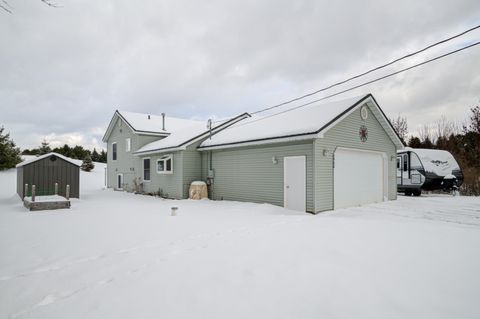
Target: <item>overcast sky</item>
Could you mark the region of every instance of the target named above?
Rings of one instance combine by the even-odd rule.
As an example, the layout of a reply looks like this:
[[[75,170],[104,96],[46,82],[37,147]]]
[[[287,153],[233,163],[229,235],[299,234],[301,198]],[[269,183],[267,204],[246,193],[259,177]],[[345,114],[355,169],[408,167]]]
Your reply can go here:
[[[291,0],[191,1],[56,0],[63,8],[50,8],[38,0],[9,0],[13,14],[0,11],[0,122],[21,148],[36,147],[44,137],[54,146],[64,144],[103,147],[101,138],[115,109],[206,120],[210,117],[221,118],[271,105],[317,89],[474,26],[480,23],[480,6],[478,0],[437,1],[433,0],[417,1],[295,1]],[[389,79],[350,92],[336,99],[372,92],[388,116],[406,115],[411,132],[424,123],[431,123],[443,115],[453,120],[465,120],[469,108],[480,102],[480,45],[471,49]],[[368,77],[329,91],[334,92],[451,50],[480,39],[480,29],[466,36]]]

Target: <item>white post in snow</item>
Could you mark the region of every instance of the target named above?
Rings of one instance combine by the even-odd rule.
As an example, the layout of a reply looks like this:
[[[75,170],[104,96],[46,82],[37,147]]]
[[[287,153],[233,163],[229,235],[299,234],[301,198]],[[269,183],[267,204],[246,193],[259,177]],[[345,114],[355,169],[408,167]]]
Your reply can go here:
[[[25,198],[28,194],[28,184],[25,184],[24,195],[23,197]]]
[[[177,214],[178,207],[173,206],[172,208],[171,206],[171,216],[176,216]]]
[[[35,202],[36,188],[36,186],[34,185],[32,185],[32,202]]]
[[[69,200],[70,192],[70,185],[67,184],[66,187],[66,199]]]
[[[55,183],[55,189],[54,194],[57,195],[58,195],[58,183]]]
[[[104,183],[105,185],[103,186],[107,187],[107,167],[105,167],[104,170]]]

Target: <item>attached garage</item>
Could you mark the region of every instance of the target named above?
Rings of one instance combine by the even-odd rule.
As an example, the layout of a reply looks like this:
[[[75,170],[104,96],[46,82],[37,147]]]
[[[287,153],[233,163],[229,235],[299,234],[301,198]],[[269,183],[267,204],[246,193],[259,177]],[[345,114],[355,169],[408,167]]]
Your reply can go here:
[[[261,203],[268,203],[296,210],[314,213],[330,210],[396,199],[396,150],[403,148],[403,144],[373,96],[369,95],[323,104],[314,104],[282,112],[261,118],[252,118],[241,121],[203,141],[198,148],[202,153],[202,177],[208,182],[211,199],[223,200],[250,201]]]

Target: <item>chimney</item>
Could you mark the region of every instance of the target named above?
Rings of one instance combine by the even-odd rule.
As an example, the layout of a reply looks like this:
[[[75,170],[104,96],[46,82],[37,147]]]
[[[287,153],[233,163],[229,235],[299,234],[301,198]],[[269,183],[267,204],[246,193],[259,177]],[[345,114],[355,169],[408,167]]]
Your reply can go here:
[[[162,130],[165,131],[165,113],[161,113],[162,117]]]

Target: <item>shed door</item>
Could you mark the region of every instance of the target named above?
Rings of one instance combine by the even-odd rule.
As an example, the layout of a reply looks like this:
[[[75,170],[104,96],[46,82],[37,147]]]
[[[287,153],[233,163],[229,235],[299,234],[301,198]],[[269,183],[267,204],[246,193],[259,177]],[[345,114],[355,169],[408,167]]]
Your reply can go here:
[[[117,177],[117,189],[121,189],[119,190],[123,189],[123,174],[118,174]]]
[[[383,201],[385,188],[384,173],[385,169],[384,164],[383,153],[378,153],[352,149],[338,149],[335,151],[334,172],[334,209],[355,206]]]
[[[301,211],[306,211],[306,171],[305,156],[284,157],[284,206],[289,209]]]

